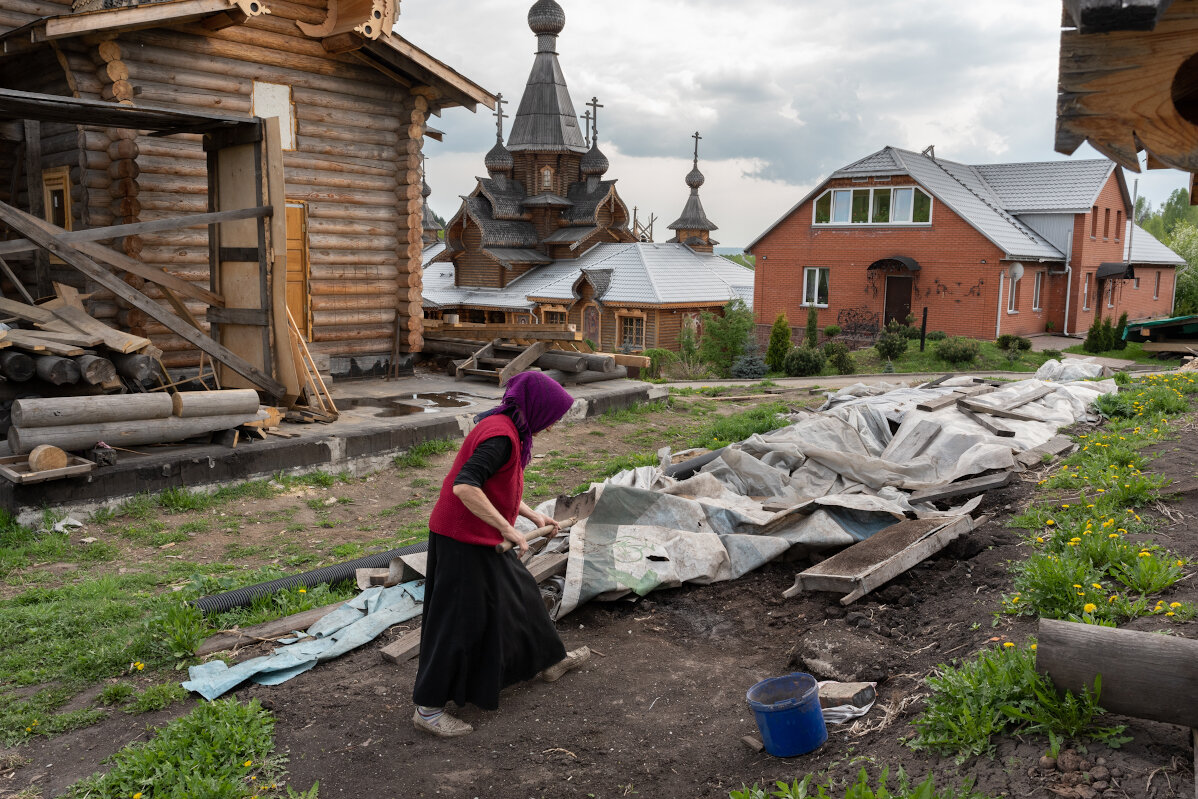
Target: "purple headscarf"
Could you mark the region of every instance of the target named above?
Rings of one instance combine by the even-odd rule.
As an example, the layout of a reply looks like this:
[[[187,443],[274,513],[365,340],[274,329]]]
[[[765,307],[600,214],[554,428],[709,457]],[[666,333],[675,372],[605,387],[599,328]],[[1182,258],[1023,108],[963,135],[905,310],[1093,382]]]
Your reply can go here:
[[[532,457],[532,436],[549,427],[562,418],[574,403],[573,397],[554,380],[541,372],[527,371],[514,376],[507,384],[501,404],[495,408],[478,415],[476,421],[501,413],[507,415],[512,419],[519,434],[521,445],[521,465],[526,468]]]

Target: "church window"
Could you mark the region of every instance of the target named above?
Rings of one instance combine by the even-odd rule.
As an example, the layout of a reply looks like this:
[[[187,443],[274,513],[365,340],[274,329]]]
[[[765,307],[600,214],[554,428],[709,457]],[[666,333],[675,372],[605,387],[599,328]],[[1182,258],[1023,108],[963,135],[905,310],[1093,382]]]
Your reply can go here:
[[[645,318],[638,316],[621,316],[620,321],[620,348],[625,349],[644,349],[644,334]]]
[[[72,230],[72,217],[70,195],[70,172],[69,167],[60,167],[44,170],[42,175],[43,187],[44,214],[46,221],[66,230]]]
[[[565,312],[561,311],[546,311],[544,315],[544,323],[550,325],[565,325],[567,322],[567,316]]]
[[[827,307],[829,303],[829,281],[830,269],[825,267],[806,267],[804,271],[803,306],[810,306]]]
[[[551,167],[546,167],[541,170],[541,188],[547,190],[552,189],[553,185],[553,171]]]
[[[931,222],[932,197],[917,187],[901,187],[896,188],[855,189],[831,189],[815,200],[813,218],[814,224],[863,225],[927,224]]]

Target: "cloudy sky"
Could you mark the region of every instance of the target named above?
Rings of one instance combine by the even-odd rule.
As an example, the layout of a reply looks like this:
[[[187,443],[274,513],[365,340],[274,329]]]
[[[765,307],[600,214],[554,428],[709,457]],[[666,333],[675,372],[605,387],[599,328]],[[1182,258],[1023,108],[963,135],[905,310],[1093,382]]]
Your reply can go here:
[[[694,130],[702,131],[701,166],[708,179],[701,196],[722,244],[740,247],[750,242],[830,172],[889,144],[918,151],[933,144],[939,157],[970,163],[1064,159],[1053,151],[1060,6],[1056,0],[1004,0],[997,2],[867,0],[833,3],[804,0],[561,0],[568,22],[559,43],[560,60],[578,114],[593,94],[606,106],[600,114],[600,140],[626,203],[658,216],[657,240],[683,209]],[[405,0],[397,32],[513,103],[507,110],[514,115],[532,63],[536,40],[525,22],[531,0]],[[494,141],[495,119],[482,106],[477,114],[454,108],[430,123],[446,132],[445,142],[426,145],[432,208],[448,219],[484,170],[481,158]],[[1159,205],[1174,189],[1187,186],[1184,173],[1155,170],[1140,177],[1140,193]],[[1073,158],[1100,157],[1086,145]]]

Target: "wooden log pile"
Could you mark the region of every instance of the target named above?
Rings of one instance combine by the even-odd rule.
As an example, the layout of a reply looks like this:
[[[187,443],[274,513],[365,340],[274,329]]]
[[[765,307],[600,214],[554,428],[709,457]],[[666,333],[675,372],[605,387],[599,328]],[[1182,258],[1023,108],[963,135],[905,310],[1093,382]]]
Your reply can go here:
[[[449,374],[460,378],[470,376],[500,381],[501,385],[514,374],[531,368],[540,369],[563,385],[584,384],[639,376],[639,369],[648,366],[649,359],[642,356],[585,352],[572,349],[550,349],[551,345],[563,341],[557,336],[573,334],[550,330],[543,339],[538,326],[521,328],[519,338],[498,338],[486,344],[467,338],[457,338],[458,329],[473,331],[497,326],[476,325],[469,328],[454,326],[455,335],[426,331],[423,350],[426,354],[445,357]]]

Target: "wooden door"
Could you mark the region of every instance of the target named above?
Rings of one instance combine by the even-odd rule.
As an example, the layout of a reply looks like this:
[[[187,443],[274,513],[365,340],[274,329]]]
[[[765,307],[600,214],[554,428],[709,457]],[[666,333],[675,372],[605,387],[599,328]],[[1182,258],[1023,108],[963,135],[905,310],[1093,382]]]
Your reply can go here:
[[[307,340],[311,340],[309,305],[309,255],[306,223],[307,219],[306,206],[298,204],[288,204],[286,208],[287,278],[287,305],[300,331]]]
[[[892,319],[896,319],[902,324],[906,324],[907,317],[911,314],[912,296],[912,278],[908,276],[886,276],[886,287],[885,308],[883,324],[888,324]]]

